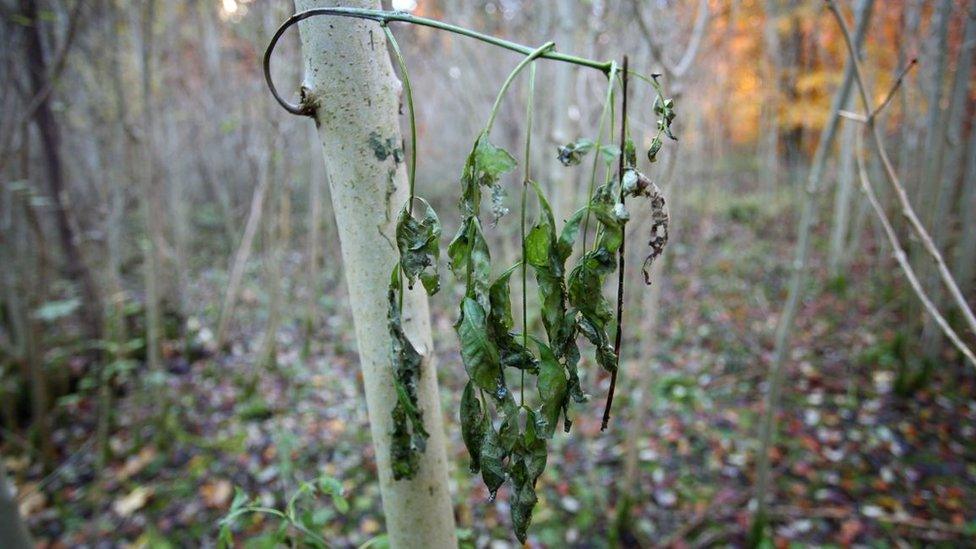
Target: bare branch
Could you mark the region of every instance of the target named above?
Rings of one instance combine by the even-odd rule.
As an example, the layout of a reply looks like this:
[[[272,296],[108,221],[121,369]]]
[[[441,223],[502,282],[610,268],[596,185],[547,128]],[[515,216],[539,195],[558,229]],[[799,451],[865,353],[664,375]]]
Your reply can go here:
[[[875,108],[867,118],[873,119],[888,105],[901,85],[906,75],[918,62],[917,58],[912,58],[908,64],[901,70],[896,79],[882,103]]]
[[[856,155],[859,177],[862,189],[878,217],[893,248],[893,254],[906,276],[911,286],[927,310],[946,335],[966,358],[976,367],[976,359],[972,350],[968,348],[958,335],[949,325],[923,289],[914,271],[911,266],[888,217],[874,192],[865,168],[863,145],[863,130],[859,129],[857,135],[857,146]]]
[[[870,97],[862,67],[858,59],[849,28],[834,0],[826,0],[828,6],[840,26],[848,51],[850,60],[854,67],[855,78],[864,106],[874,144],[882,162],[887,179],[897,195],[903,214],[909,221],[924,248],[935,261],[943,281],[963,315],[971,332],[976,333],[976,318],[948,268],[938,248],[919,219],[896,172],[884,145],[880,129],[875,122],[874,116],[880,109],[872,109]],[[909,68],[915,64],[910,62]],[[880,106],[887,105],[887,101]]]

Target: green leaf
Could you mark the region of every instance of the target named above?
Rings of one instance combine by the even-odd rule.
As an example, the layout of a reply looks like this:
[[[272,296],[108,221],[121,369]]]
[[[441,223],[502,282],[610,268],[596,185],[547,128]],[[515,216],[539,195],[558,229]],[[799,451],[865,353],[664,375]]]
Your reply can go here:
[[[512,274],[522,263],[517,263],[508,269],[492,282],[489,291],[491,307],[491,316],[499,328],[506,332],[511,330],[514,324],[511,307],[510,292],[510,279]]]
[[[624,148],[625,154],[625,165],[631,167],[636,166],[637,160],[636,150],[636,146],[633,140],[627,137]]]
[[[506,476],[506,468],[504,462],[507,454],[501,444],[498,432],[489,424],[482,442],[479,461],[483,480],[489,491],[489,498],[493,501],[499,487],[504,483]]]
[[[541,402],[541,413],[546,426],[543,432],[545,437],[549,438],[554,434],[560,413],[566,405],[567,393],[567,378],[564,370],[550,348],[540,343],[538,345],[540,356],[540,367],[538,379],[538,389]]]
[[[487,415],[487,411],[482,409],[481,402],[475,393],[475,386],[469,381],[465,386],[460,405],[460,421],[463,439],[471,459],[470,472],[477,473],[480,469],[481,446],[487,431],[490,427],[490,421]]]
[[[487,134],[482,133],[476,143],[474,154],[478,170],[478,174],[482,179],[482,185],[487,184],[485,180],[490,179],[494,181],[517,167],[517,162],[513,156],[506,150],[496,146],[489,141]]]
[[[594,142],[587,138],[581,138],[576,141],[557,148],[557,158],[563,165],[568,167],[580,164],[583,157],[594,148]]]
[[[526,236],[525,243],[526,260],[528,264],[537,267],[546,267],[548,262],[549,254],[549,250],[551,243],[551,232],[548,226],[544,225],[535,225]]]
[[[497,183],[501,177],[515,169],[517,163],[513,156],[504,149],[496,146],[490,142],[487,134],[482,133],[477,140],[466,162],[462,175],[462,194],[460,202],[461,210],[464,215],[476,216],[480,213],[481,187],[490,188],[492,199],[492,211],[495,222],[508,211],[504,204],[505,192]]]
[[[499,353],[496,345],[489,337],[487,322],[485,312],[481,305],[471,297],[464,297],[461,306],[461,316],[456,327],[460,342],[462,359],[469,377],[478,387],[494,394],[498,389],[501,376]]]
[[[439,256],[439,241],[442,230],[438,217],[432,207],[424,199],[417,197],[425,205],[425,215],[419,222],[411,216],[407,205],[402,209],[398,217],[396,231],[396,238],[400,256],[400,263],[402,271],[407,280],[408,285],[412,290],[415,280],[419,276],[428,294],[432,295],[438,291],[440,284],[437,269],[437,264]]]
[[[485,310],[490,310],[489,298],[488,294],[491,271],[490,253],[479,222],[478,218],[472,216],[464,220],[457,234],[449,246],[448,251],[452,269],[458,277],[464,276],[467,281],[467,296],[475,298]]]
[[[647,155],[649,162],[653,163],[657,161],[657,156],[663,146],[663,142],[659,136],[655,136],[652,141],[650,146],[647,152]]]

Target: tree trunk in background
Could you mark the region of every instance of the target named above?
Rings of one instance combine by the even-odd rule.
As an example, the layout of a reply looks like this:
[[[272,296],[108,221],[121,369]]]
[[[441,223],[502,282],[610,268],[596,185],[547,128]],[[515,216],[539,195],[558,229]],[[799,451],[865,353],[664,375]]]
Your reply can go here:
[[[903,119],[900,130],[898,172],[909,183],[913,183],[915,174],[917,174],[918,139],[917,116],[906,116],[915,108],[911,105],[910,90],[918,86],[911,86],[913,78],[917,78],[918,71],[910,71],[905,77],[904,83],[899,90],[901,113]],[[907,39],[899,41],[898,67],[905,67],[909,59],[909,54],[917,55],[917,44],[912,43],[912,39],[918,34],[921,16],[921,0],[906,0],[902,8],[902,36]]]
[[[86,264],[65,203],[67,196],[64,177],[64,167],[60,148],[61,142],[60,130],[51,107],[51,98],[46,89],[53,84],[48,80],[49,69],[40,34],[37,0],[21,0],[21,11],[32,23],[25,26],[24,50],[33,96],[42,98],[38,103],[33,115],[42,144],[42,149],[48,177],[48,189],[55,216],[59,240],[66,257],[67,275],[80,288],[82,300],[81,310],[85,333],[92,339],[99,339],[102,327],[102,308],[97,288],[90,270]]]
[[[778,26],[780,11],[777,5],[781,0],[766,0],[764,6],[766,19],[764,27],[764,38],[767,55],[767,67],[765,72],[767,79],[765,88],[771,91],[773,97],[767,97],[761,110],[761,119],[760,123],[761,133],[759,149],[761,159],[759,163],[761,174],[760,178],[765,189],[773,189],[778,180],[779,172],[778,150],[779,138],[779,119],[778,108],[780,92],[781,58],[782,45]]]
[[[141,61],[142,67],[143,133],[143,160],[141,184],[141,207],[146,233],[145,242],[143,273],[145,285],[146,349],[147,360],[150,371],[157,372],[161,366],[160,349],[161,327],[160,296],[158,276],[160,264],[159,259],[159,242],[162,236],[160,213],[155,186],[154,175],[155,152],[154,148],[152,106],[152,57],[153,25],[155,18],[155,0],[147,0],[143,16]]]
[[[310,215],[307,242],[307,287],[306,306],[304,324],[305,339],[303,343],[303,356],[308,357],[311,352],[311,344],[316,325],[316,312],[319,306],[319,293],[322,286],[319,280],[322,275],[320,264],[321,231],[322,219],[321,211],[322,191],[322,185],[324,178],[324,169],[322,155],[322,148],[318,141],[314,127],[309,123],[309,154],[310,158],[309,167],[309,205]]]
[[[835,279],[843,275],[842,271],[846,266],[846,259],[845,255],[849,231],[852,191],[854,184],[855,125],[847,123],[843,129],[838,153],[840,157],[835,195],[831,237],[829,248],[828,261],[830,276]],[[851,108],[852,103],[848,102],[847,109]]]
[[[976,275],[976,215],[972,215],[976,210],[976,123],[970,129],[966,170],[963,183],[963,199],[960,206],[960,211],[969,213],[963,216],[963,228],[956,256],[956,263],[953,273],[960,286],[961,291],[967,296],[973,288],[973,280]]]
[[[852,86],[854,69],[852,63],[848,61],[842,82],[834,96],[828,121],[822,130],[805,187],[792,274],[787,299],[777,325],[774,354],[768,375],[768,391],[760,427],[760,444],[757,455],[755,496],[756,508],[753,520],[752,541],[757,543],[763,534],[767,519],[767,510],[770,475],[769,451],[773,443],[776,427],[776,419],[784,375],[784,369],[790,345],[790,337],[795,318],[806,283],[811,231],[813,227],[820,183],[828,155],[836,135],[840,118],[838,113],[848,101]],[[874,0],[861,0],[857,13],[856,33],[854,39],[855,47],[860,47],[864,39]]]
[[[2,459],[0,459],[0,546],[9,549],[32,549],[34,545],[27,529],[20,516],[16,499],[10,489]]]
[[[566,219],[573,213],[579,170],[567,170],[560,162],[556,154],[551,154],[555,147],[569,142],[578,136],[572,135],[572,125],[568,115],[570,92],[573,88],[570,84],[576,72],[572,65],[558,66],[551,67],[555,71],[550,91],[552,100],[551,105],[553,114],[551,140],[553,148],[547,148],[548,170],[552,200],[557,221]],[[574,14],[578,7],[573,5],[576,0],[557,0],[556,34],[554,39],[557,45],[567,49],[573,43]]]
[[[306,67],[305,86],[308,97],[318,106],[315,115],[325,156],[357,340],[388,535],[393,548],[452,548],[457,546],[453,513],[448,486],[448,466],[435,367],[430,359],[433,355],[427,299],[421,287],[404,295],[404,330],[425,357],[417,394],[429,438],[415,479],[393,481],[390,453],[391,413],[396,400],[390,360],[391,343],[387,322],[387,289],[390,273],[398,257],[393,245],[395,212],[407,201],[406,167],[389,157],[380,160],[370,143],[371,133],[398,143],[402,142],[398,117],[401,86],[394,76],[382,30],[373,22],[319,18],[299,24]],[[295,0],[298,11],[337,3],[319,0]],[[379,0],[342,1],[351,7],[378,8]]]
[[[930,86],[927,101],[928,108],[926,120],[923,170],[917,185],[915,202],[923,220],[931,221],[933,200],[939,182],[931,177],[937,176],[937,161],[944,146],[943,111],[941,106],[948,55],[947,48],[949,21],[952,9],[953,0],[941,0],[932,18],[931,25],[934,30],[928,46],[933,59],[927,68],[931,71],[926,79]]]
[[[933,162],[933,174],[930,180],[935,194],[934,207],[929,226],[934,243],[942,251],[947,250],[946,241],[949,230],[951,206],[956,199],[956,189],[963,163],[961,153],[967,148],[963,136],[963,123],[966,119],[969,85],[976,41],[976,0],[970,0],[962,44],[959,50],[948,109],[943,117],[944,123],[940,125],[940,144]],[[927,314],[923,334],[923,353],[930,358],[936,358],[946,337],[938,325]],[[938,270],[930,265],[926,283],[933,300],[938,307],[944,304],[945,293],[940,283]],[[962,208],[960,220],[973,216],[974,212]]]

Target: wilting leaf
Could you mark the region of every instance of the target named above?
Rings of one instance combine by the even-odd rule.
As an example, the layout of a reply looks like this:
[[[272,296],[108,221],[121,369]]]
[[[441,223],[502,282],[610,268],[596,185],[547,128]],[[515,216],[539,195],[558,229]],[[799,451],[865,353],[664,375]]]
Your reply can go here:
[[[396,238],[400,256],[400,263],[402,271],[407,280],[408,286],[412,289],[415,280],[419,276],[428,294],[432,295],[439,290],[440,284],[437,266],[439,255],[439,241],[441,234],[441,227],[438,217],[433,209],[425,200],[418,198],[425,207],[425,215],[419,222],[410,213],[408,207],[404,207],[398,216],[396,232]]]
[[[490,310],[488,293],[491,270],[490,255],[478,218],[472,216],[463,221],[456,236],[449,245],[448,254],[451,260],[451,266],[456,276],[465,278],[467,282],[467,296],[475,298],[485,310]]]
[[[636,145],[632,139],[628,138],[626,141],[624,148],[624,154],[625,152],[624,161],[626,166],[635,166],[637,162],[636,157]]]
[[[533,508],[537,502],[536,485],[538,479],[544,471],[547,459],[546,441],[537,434],[537,420],[534,413],[530,411],[526,419],[526,429],[520,441],[513,456],[512,474],[513,486],[510,502],[512,520],[516,535],[520,542],[525,543],[527,535],[527,530],[531,522]]]
[[[537,345],[540,353],[540,367],[538,381],[538,389],[541,402],[541,413],[547,427],[543,431],[545,438],[550,438],[553,434],[558,423],[559,414],[566,405],[567,393],[567,381],[564,369],[559,363],[551,349],[541,343]]]
[[[401,290],[399,265],[393,268],[388,294],[388,325],[391,338],[391,362],[397,399],[392,412],[393,430],[391,437],[391,463],[395,479],[412,478],[416,473],[419,462],[419,454],[425,451],[428,434],[425,430],[417,396],[417,388],[421,373],[422,357],[403,332],[399,304],[399,294]]]
[[[486,187],[491,190],[492,200],[492,209],[495,221],[507,212],[504,203],[505,192],[498,184],[499,179],[518,165],[513,156],[505,150],[492,144],[489,140],[487,134],[482,133],[476,142],[466,162],[462,175],[462,194],[460,202],[461,209],[463,214],[477,217],[480,211],[481,187]]]
[[[499,350],[500,363],[503,368],[512,367],[528,370],[534,372],[537,367],[535,358],[511,332],[514,323],[512,316],[509,284],[511,275],[522,264],[518,262],[497,278],[492,284],[489,291],[490,295],[491,308],[489,318],[489,327],[491,335]]]
[[[657,156],[663,145],[663,142],[659,136],[655,136],[652,141],[650,146],[647,152],[647,155],[649,162],[653,163],[657,161]]]
[[[489,140],[487,134],[483,133],[476,142],[475,151],[476,164],[478,168],[478,174],[483,185],[487,184],[487,179],[495,181],[503,175],[515,169],[517,162],[513,156],[504,149],[493,145]]]
[[[475,392],[477,388],[469,381],[465,387],[462,397],[460,412],[460,420],[462,432],[462,437],[467,448],[471,461],[470,469],[472,473],[477,473],[480,469],[480,459],[482,443],[490,426],[490,421],[487,415],[487,410],[483,410],[481,403]]]
[[[580,164],[583,157],[594,148],[594,142],[587,138],[581,138],[576,141],[557,148],[557,159],[565,166],[572,166]]]
[[[489,337],[485,311],[479,303],[473,299],[466,297],[462,300],[461,311],[461,316],[456,327],[460,342],[462,360],[469,377],[478,387],[493,393],[497,390],[501,374],[499,352],[496,345]]]
[[[483,480],[489,491],[490,497],[493,500],[498,489],[505,481],[506,471],[504,462],[506,453],[502,445],[497,431],[489,424],[482,443],[480,457],[479,461]]]

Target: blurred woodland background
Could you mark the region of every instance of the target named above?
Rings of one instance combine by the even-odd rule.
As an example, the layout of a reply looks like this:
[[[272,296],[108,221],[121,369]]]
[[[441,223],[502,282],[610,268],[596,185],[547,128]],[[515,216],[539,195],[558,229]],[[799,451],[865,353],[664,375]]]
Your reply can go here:
[[[851,0],[838,3],[862,48],[863,77],[876,107],[911,68],[875,120],[903,190],[945,264],[941,269],[907,217],[862,119],[865,114],[838,22],[820,0],[396,0],[392,6],[534,46],[553,39],[560,51],[600,60],[629,57],[632,69],[656,74],[676,104],[676,137],[644,171],[663,188],[671,204],[671,242],[647,287],[637,267],[645,253],[638,245],[630,251],[625,336],[614,420],[605,434],[598,429],[607,381],[585,356],[583,369],[593,400],[576,411],[574,433],[555,436],[528,544],[548,547],[770,545],[957,546],[976,544],[976,378],[973,367],[929,314],[900,267],[888,232],[861,187],[866,178],[924,292],[969,349],[976,344],[964,307],[943,281],[951,273],[968,307],[976,305],[976,85],[976,0]],[[213,546],[238,488],[267,507],[283,508],[298,490],[302,522],[338,547],[383,543],[383,518],[329,186],[314,123],[280,110],[265,85],[260,63],[269,37],[295,9],[291,2],[266,0],[1,0],[0,13],[0,514],[18,513],[40,546]],[[392,24],[410,69],[419,125],[417,186],[438,210],[447,236],[457,228],[458,175],[499,86],[521,56],[431,29]],[[555,147],[595,133],[607,80],[598,72],[543,60],[538,66],[533,165],[561,220],[586,201],[585,172],[560,165]],[[448,445],[452,498],[463,545],[501,547],[512,544],[506,494],[489,503],[480,480],[468,473],[456,417],[464,378],[453,329],[460,286],[450,283],[430,303]],[[518,81],[500,113],[494,140],[512,151],[521,150],[526,82]],[[292,98],[303,72],[297,31],[291,31],[275,53],[274,80]],[[255,514],[233,525],[235,542],[265,547],[279,539],[279,521]],[[632,131],[647,145],[655,131],[650,87],[634,85]],[[511,216],[490,231],[501,265],[519,258],[519,226]],[[768,530],[750,538],[758,488],[768,494]],[[648,225],[632,221],[627,232],[640,242]],[[317,490],[301,490],[311,479],[330,479]],[[834,105],[843,86],[852,88],[842,105]]]

